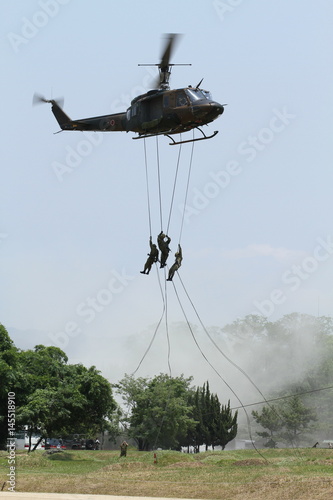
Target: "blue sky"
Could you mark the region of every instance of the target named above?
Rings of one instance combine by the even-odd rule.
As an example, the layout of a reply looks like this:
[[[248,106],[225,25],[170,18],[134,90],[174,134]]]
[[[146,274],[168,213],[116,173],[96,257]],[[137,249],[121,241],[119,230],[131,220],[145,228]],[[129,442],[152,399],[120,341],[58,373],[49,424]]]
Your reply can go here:
[[[37,343],[59,345],[70,355],[70,361],[96,365],[110,380],[118,379],[126,372],[130,373],[144,350],[162,312],[163,304],[156,271],[147,277],[140,274],[148,249],[149,235],[143,141],[133,141],[131,133],[83,134],[69,131],[54,135],[59,129],[48,105],[32,107],[32,95],[37,91],[48,98],[65,97],[64,109],[72,119],[126,110],[131,99],[148,89],[153,78],[151,70],[137,64],[159,62],[164,33],[184,33],[172,61],[193,65],[173,68],[170,85],[175,88],[196,84],[204,77],[202,87],[210,90],[218,102],[227,104],[224,114],[206,130],[220,132],[214,139],[195,144],[182,241],[184,259],[180,275],[206,327],[221,326],[254,312],[267,314],[273,321],[293,311],[316,315],[331,315],[333,294],[332,283],[333,259],[331,138],[332,134],[332,31],[333,5],[329,0],[231,1],[157,1],[15,0],[2,5],[1,27],[2,63],[2,121],[0,231],[1,278],[0,299],[1,320],[21,348],[32,347]],[[176,252],[180,230],[191,144],[182,147],[181,168],[170,227],[172,252]],[[159,138],[164,218],[168,216],[178,148],[168,146],[168,138]],[[179,346],[179,335],[170,330],[173,370],[192,375],[196,347],[190,339]],[[156,174],[156,141],[152,139],[146,141],[151,178],[153,237],[160,231]],[[152,359],[145,361],[141,375],[166,368],[166,339],[162,332]],[[168,321],[170,325],[184,321],[171,284],[168,290]],[[190,322],[199,323],[192,309],[183,297]],[[189,353],[186,361],[179,359],[180,348]],[[207,379],[209,370],[204,368],[201,383]],[[59,165],[65,165],[67,170],[59,175]]]

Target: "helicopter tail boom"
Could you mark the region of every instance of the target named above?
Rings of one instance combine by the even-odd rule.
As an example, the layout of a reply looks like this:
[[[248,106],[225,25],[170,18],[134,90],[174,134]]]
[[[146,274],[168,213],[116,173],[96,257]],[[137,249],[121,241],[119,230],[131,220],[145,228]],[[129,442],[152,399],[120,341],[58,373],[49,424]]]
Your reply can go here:
[[[52,106],[52,111],[57,121],[60,126],[61,130],[97,131],[128,131],[127,127],[126,112],[118,113],[76,120],[71,120],[69,116],[63,111],[59,101],[53,99],[49,100],[39,94],[35,94],[33,98],[33,104],[43,103],[50,103]]]
[[[126,131],[125,119],[126,115],[125,113],[119,113],[76,120],[71,120],[56,102],[51,101],[52,105],[52,111],[62,130],[96,131]]]
[[[99,131],[127,131],[126,122],[126,113],[125,112],[121,113],[118,113],[82,119],[71,121],[66,125],[64,129],[69,130],[76,130]]]

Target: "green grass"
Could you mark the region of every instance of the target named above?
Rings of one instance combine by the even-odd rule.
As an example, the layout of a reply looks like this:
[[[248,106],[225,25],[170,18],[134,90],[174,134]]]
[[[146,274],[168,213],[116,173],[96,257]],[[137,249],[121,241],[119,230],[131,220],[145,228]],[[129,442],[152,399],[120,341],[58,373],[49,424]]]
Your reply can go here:
[[[216,452],[210,451],[198,454],[187,454],[171,451],[156,451],[158,463],[154,464],[154,452],[139,452],[133,449],[129,449],[126,457],[120,458],[118,451],[68,451],[47,456],[40,450],[29,454],[17,452],[16,459],[16,474],[17,480],[16,491],[56,492],[143,496],[156,496],[211,499],[254,500],[291,499],[307,500],[333,498],[333,449],[293,449],[260,450],[260,455],[254,450],[244,450]],[[5,481],[8,470],[8,460],[6,452],[0,452],[1,484]]]

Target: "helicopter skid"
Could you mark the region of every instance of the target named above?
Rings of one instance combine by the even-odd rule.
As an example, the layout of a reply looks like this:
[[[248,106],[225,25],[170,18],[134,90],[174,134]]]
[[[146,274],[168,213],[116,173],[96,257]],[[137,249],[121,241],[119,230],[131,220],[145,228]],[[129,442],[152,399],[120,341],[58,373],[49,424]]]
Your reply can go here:
[[[134,137],[131,138],[134,140],[136,140],[145,138],[154,137],[162,135],[167,135],[163,132],[157,132],[157,133],[139,134],[138,136]]]
[[[209,136],[208,136],[198,127],[195,128],[200,131],[203,135],[203,137],[195,138],[197,139],[192,139],[181,141],[176,141],[167,133],[163,132],[147,134],[143,134],[136,137],[133,137],[134,140],[145,138],[153,137],[161,135],[165,135],[167,137],[172,141],[169,145],[177,145],[182,144],[199,141],[209,139],[214,137],[217,135],[218,131],[214,131],[214,133]]]
[[[171,137],[167,134],[164,134],[172,140],[172,142],[168,144],[170,145],[177,145],[182,144],[199,141],[206,140],[214,137],[217,135],[218,131],[214,131],[214,133],[209,136],[206,136],[204,132],[201,129],[197,128],[203,135],[203,137],[195,138],[197,139],[192,139],[181,141],[176,141]]]

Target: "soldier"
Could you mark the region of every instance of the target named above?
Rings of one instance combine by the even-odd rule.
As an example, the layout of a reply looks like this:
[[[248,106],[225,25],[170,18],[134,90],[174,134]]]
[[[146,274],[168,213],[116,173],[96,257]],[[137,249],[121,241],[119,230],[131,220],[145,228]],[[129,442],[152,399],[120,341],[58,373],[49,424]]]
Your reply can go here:
[[[158,250],[156,245],[152,243],[152,237],[150,237],[149,243],[151,251],[148,255],[148,258],[144,266],[144,270],[139,273],[145,274],[149,274],[150,270],[151,270],[152,264],[158,261]]]
[[[169,270],[169,274],[167,280],[168,281],[172,281],[174,274],[180,267],[182,262],[183,257],[182,256],[182,250],[180,244],[178,246],[178,250],[175,254],[175,263],[173,264]]]
[[[120,452],[121,450],[120,457],[125,456],[126,458],[127,454],[127,451],[128,443],[125,441],[123,441],[120,446]]]
[[[171,240],[171,238],[166,235],[161,231],[162,232],[158,235],[157,240],[158,245],[161,252],[161,256],[160,267],[161,268],[165,267],[166,263],[170,250],[169,246],[168,246]]]

